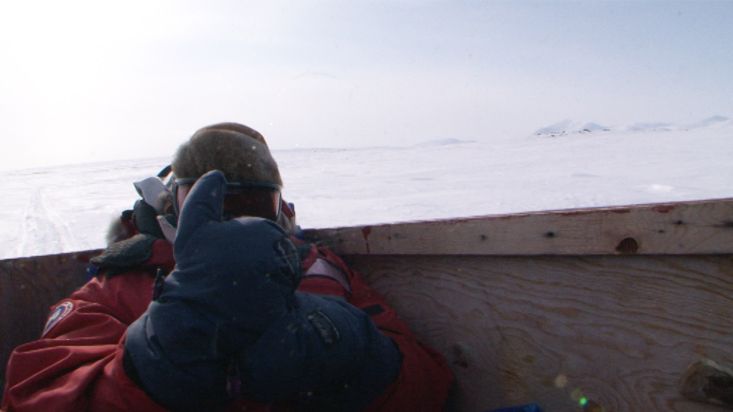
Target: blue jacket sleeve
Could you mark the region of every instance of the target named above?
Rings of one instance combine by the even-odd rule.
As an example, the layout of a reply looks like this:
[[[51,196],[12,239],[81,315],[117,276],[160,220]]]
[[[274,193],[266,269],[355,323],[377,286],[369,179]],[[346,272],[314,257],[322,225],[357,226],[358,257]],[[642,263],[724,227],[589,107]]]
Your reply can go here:
[[[392,341],[378,330],[365,312],[339,299],[296,292],[296,308],[270,326],[255,344],[246,349],[240,356],[239,369],[245,394],[256,400],[264,402],[290,400],[295,402],[299,409],[322,410],[361,410],[382,393],[388,385],[396,379],[401,365],[401,355]]]
[[[131,373],[150,397],[166,407],[176,410],[212,410],[230,400],[227,388],[228,369],[242,349],[252,345],[271,324],[284,316],[295,305],[294,292],[299,280],[300,268],[298,253],[282,229],[273,222],[258,218],[246,218],[224,221],[221,212],[226,181],[220,172],[210,172],[202,177],[193,187],[182,208],[178,233],[174,246],[176,267],[165,280],[161,293],[150,305],[145,313],[128,328],[125,344],[125,359]]]

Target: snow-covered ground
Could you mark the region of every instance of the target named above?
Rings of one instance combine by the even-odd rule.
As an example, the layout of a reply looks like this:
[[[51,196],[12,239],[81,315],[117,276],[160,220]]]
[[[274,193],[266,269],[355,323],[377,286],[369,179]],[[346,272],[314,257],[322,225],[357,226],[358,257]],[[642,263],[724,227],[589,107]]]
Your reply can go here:
[[[295,204],[300,224],[305,228],[368,224],[568,208],[733,197],[733,121],[717,115],[691,125],[676,125],[668,123],[641,123],[625,126],[607,126],[600,122],[565,121],[539,129],[531,135],[486,142],[469,142],[450,138],[409,147],[388,147],[357,149],[301,149],[274,151],[286,184],[284,196]],[[156,174],[170,159],[160,158],[0,172],[0,192],[4,195],[0,210],[0,258],[46,254],[102,247],[109,222],[138,198],[131,182]]]

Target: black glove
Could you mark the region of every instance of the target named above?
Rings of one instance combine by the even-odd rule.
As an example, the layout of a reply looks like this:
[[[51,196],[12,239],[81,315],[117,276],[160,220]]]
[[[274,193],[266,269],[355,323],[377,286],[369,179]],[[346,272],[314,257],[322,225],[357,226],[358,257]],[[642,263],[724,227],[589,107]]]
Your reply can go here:
[[[259,218],[242,218],[222,222],[222,212],[226,180],[221,172],[212,171],[200,178],[191,190],[182,208],[174,250],[177,266],[166,279],[162,292],[143,315],[129,327],[125,344],[127,363],[143,389],[156,401],[169,408],[177,410],[205,410],[222,406],[230,399],[226,390],[227,373],[232,357],[254,343],[273,322],[284,317],[295,305],[293,293],[300,279],[300,263],[297,251],[282,229],[273,222]]]
[[[154,208],[149,205],[143,200],[139,200],[134,204],[133,211],[125,211],[120,219],[132,219],[139,232],[133,236],[112,243],[98,256],[93,257],[90,261],[94,273],[102,271],[108,276],[113,276],[144,264],[152,255],[152,249],[155,241],[164,237],[157,220],[157,214]]]
[[[135,203],[133,207],[133,217],[135,225],[139,232],[143,234],[151,235],[157,238],[162,238],[164,237],[157,219],[157,213],[155,209],[140,198]]]

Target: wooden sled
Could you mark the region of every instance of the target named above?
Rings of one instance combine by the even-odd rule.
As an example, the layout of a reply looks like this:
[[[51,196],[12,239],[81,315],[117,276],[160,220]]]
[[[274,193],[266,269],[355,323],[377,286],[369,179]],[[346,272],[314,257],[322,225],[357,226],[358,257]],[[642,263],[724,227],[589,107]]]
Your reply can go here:
[[[485,411],[504,406],[537,402],[547,411],[716,411],[729,410],[715,404],[715,395],[698,386],[701,403],[680,393],[690,365],[705,359],[720,365],[733,365],[733,199],[605,208],[570,210],[306,231],[307,237],[332,247],[381,292],[424,341],[444,354],[456,375],[456,385],[448,409],[459,411]],[[4,366],[13,347],[38,337],[48,314],[48,307],[87,281],[85,262],[99,250],[0,261],[0,365]]]

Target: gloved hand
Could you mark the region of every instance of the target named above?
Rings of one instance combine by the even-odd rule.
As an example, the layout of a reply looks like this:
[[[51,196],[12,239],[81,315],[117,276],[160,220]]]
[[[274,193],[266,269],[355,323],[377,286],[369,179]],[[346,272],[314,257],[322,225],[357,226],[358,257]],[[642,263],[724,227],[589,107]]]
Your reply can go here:
[[[230,354],[253,342],[274,320],[283,316],[293,304],[293,294],[300,280],[300,260],[297,250],[282,229],[273,222],[263,218],[245,217],[222,222],[223,203],[226,180],[221,172],[213,171],[201,177],[194,186],[183,205],[174,250],[176,269],[167,279],[161,300],[198,301],[199,309],[219,316],[220,326],[231,324],[232,342],[222,342],[224,352]]]
[[[163,234],[157,220],[157,213],[155,209],[140,198],[135,203],[133,207],[133,218],[136,227],[140,233],[153,236],[157,238],[163,238]]]
[[[262,402],[288,401],[299,410],[328,411],[356,411],[364,409],[386,389],[397,377],[400,370],[402,357],[395,344],[375,327],[368,314],[352,305],[337,298],[324,297],[296,291],[296,305],[289,313],[272,324],[254,345],[249,346],[240,354],[238,366],[243,394],[248,398]]]
[[[116,275],[143,264],[152,256],[153,246],[156,241],[164,237],[163,233],[157,220],[156,210],[143,200],[138,200],[134,205],[132,216],[135,226],[139,232],[133,236],[118,240],[110,244],[100,255],[93,257],[90,261],[93,268],[91,273],[97,274],[102,269],[107,277]],[[118,227],[123,227],[121,222]],[[125,218],[123,213],[121,220]]]
[[[166,407],[177,410],[206,410],[227,402],[227,369],[233,356],[254,343],[271,324],[286,315],[294,305],[294,293],[300,278],[300,263],[297,251],[281,228],[271,221],[259,218],[245,218],[223,221],[222,216],[226,180],[221,172],[213,171],[201,177],[192,188],[182,207],[174,249],[177,264],[175,270],[166,278],[162,292],[143,315],[129,327],[126,340],[126,361],[141,385],[152,398]]]

